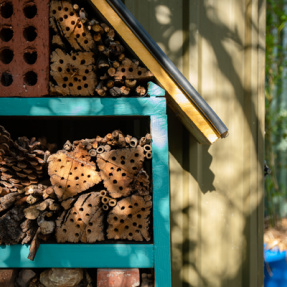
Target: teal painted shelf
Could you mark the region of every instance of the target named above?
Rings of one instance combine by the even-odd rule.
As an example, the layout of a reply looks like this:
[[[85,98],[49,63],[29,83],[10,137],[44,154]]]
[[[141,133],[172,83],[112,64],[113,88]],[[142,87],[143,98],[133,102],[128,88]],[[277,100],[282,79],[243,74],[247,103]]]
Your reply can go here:
[[[0,268],[30,267],[39,268],[55,267],[112,268],[155,268],[156,287],[171,287],[170,253],[169,183],[168,152],[166,101],[164,97],[154,97],[153,94],[163,96],[162,89],[154,85],[149,89],[155,92],[148,98],[22,98],[0,98],[0,124],[2,116],[23,116],[27,117],[42,116],[48,117],[75,116],[89,116],[93,117],[104,116],[148,116],[150,120],[150,132],[153,138],[152,145],[153,156],[152,161],[153,195],[153,244],[41,244],[34,261],[27,260],[29,246],[25,245],[0,246]]]

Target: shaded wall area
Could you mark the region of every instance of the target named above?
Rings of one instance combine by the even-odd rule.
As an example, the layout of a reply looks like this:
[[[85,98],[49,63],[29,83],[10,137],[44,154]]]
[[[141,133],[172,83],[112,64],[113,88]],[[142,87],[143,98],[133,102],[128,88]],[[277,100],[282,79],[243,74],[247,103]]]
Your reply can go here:
[[[220,140],[210,147],[199,145],[173,113],[168,110],[169,120],[170,169],[171,204],[172,256],[172,270],[173,286],[179,287],[196,286],[233,286],[263,286],[263,181],[264,93],[265,1],[224,0],[220,1],[208,0],[126,0],[125,4],[215,111],[229,128],[230,134],[226,139]]]

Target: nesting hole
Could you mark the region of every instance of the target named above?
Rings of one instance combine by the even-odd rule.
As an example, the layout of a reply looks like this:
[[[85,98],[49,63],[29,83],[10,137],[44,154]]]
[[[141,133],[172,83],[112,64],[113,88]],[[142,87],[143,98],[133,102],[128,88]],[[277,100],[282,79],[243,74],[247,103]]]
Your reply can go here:
[[[26,5],[23,9],[24,14],[26,18],[31,19],[35,17],[37,13],[37,8],[35,4],[34,3],[30,3]]]
[[[12,75],[8,72],[3,72],[1,78],[1,84],[4,86],[10,86],[12,84],[13,80],[13,79]]]
[[[32,71],[27,72],[24,76],[24,83],[30,86],[32,86],[36,85],[37,81],[37,74],[34,72]]]
[[[34,41],[37,36],[37,32],[35,27],[33,26],[29,26],[25,28],[23,32],[23,35],[26,40],[29,41],[29,42]]]
[[[6,42],[10,41],[13,37],[13,33],[14,33],[12,29],[10,28],[2,28],[0,32],[0,37],[2,41]]]
[[[120,223],[124,223],[124,220],[122,219],[121,218]]]
[[[12,16],[13,12],[13,8],[12,3],[8,2],[4,2],[1,7],[1,11],[0,12],[2,17],[5,18],[10,18]]]
[[[1,50],[0,54],[0,58],[1,62],[5,64],[9,64],[13,59],[14,55],[13,51],[10,49],[6,48],[6,49]]]

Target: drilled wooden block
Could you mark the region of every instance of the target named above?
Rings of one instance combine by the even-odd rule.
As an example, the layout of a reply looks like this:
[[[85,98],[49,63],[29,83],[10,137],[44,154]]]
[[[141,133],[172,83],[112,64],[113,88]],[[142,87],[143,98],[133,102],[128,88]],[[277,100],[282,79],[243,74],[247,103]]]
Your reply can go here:
[[[0,97],[38,97],[48,95],[49,65],[49,0],[33,0],[29,1],[15,0],[6,0],[1,1],[0,12]]]
[[[50,73],[54,80],[50,88],[51,94],[66,96],[90,96],[94,94],[95,87],[97,83],[96,78],[96,74],[93,72],[94,68],[94,58],[92,52],[71,52],[71,56],[60,49],[56,49],[51,56],[51,71]]]
[[[71,3],[68,1],[51,1],[50,16],[50,25],[53,30],[57,33],[61,40],[64,37],[66,41],[68,41],[72,48],[77,51],[92,51],[95,46],[92,36],[90,32],[80,19],[78,11],[74,10]],[[54,38],[53,42],[58,44],[57,40]]]
[[[135,287],[140,286],[140,282],[139,269],[133,268],[135,269],[98,269],[97,272],[97,286],[100,287]]]
[[[143,148],[139,146],[135,148],[129,148],[114,150],[97,155],[97,163],[100,170],[100,175],[104,182],[104,185],[108,191],[110,196],[114,198],[118,198],[124,196],[128,196],[132,191],[132,187],[131,183],[134,181],[135,177],[139,172],[141,170],[144,159]]]
[[[74,204],[69,210],[63,212],[61,216],[57,219],[56,224],[56,234],[57,242],[70,242],[75,243],[79,242],[86,243],[92,243],[104,240],[103,223],[103,213],[101,208],[100,197],[99,192],[92,192],[90,193],[81,195]]]
[[[110,212],[107,220],[109,225],[107,229],[107,238],[116,240],[121,239],[125,239],[138,241],[142,241],[144,240],[149,241],[151,238],[149,231],[151,209],[152,205],[151,196],[147,196],[143,197],[136,195],[119,200],[117,204]]]

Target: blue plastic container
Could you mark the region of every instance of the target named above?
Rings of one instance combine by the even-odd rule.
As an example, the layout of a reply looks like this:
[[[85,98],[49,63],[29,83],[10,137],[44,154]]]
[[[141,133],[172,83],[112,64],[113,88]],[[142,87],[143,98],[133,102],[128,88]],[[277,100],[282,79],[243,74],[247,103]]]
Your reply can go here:
[[[264,250],[264,256],[265,260],[264,265],[264,287],[286,287],[287,285],[287,257],[286,251],[281,252],[277,249],[274,249],[270,250]]]

